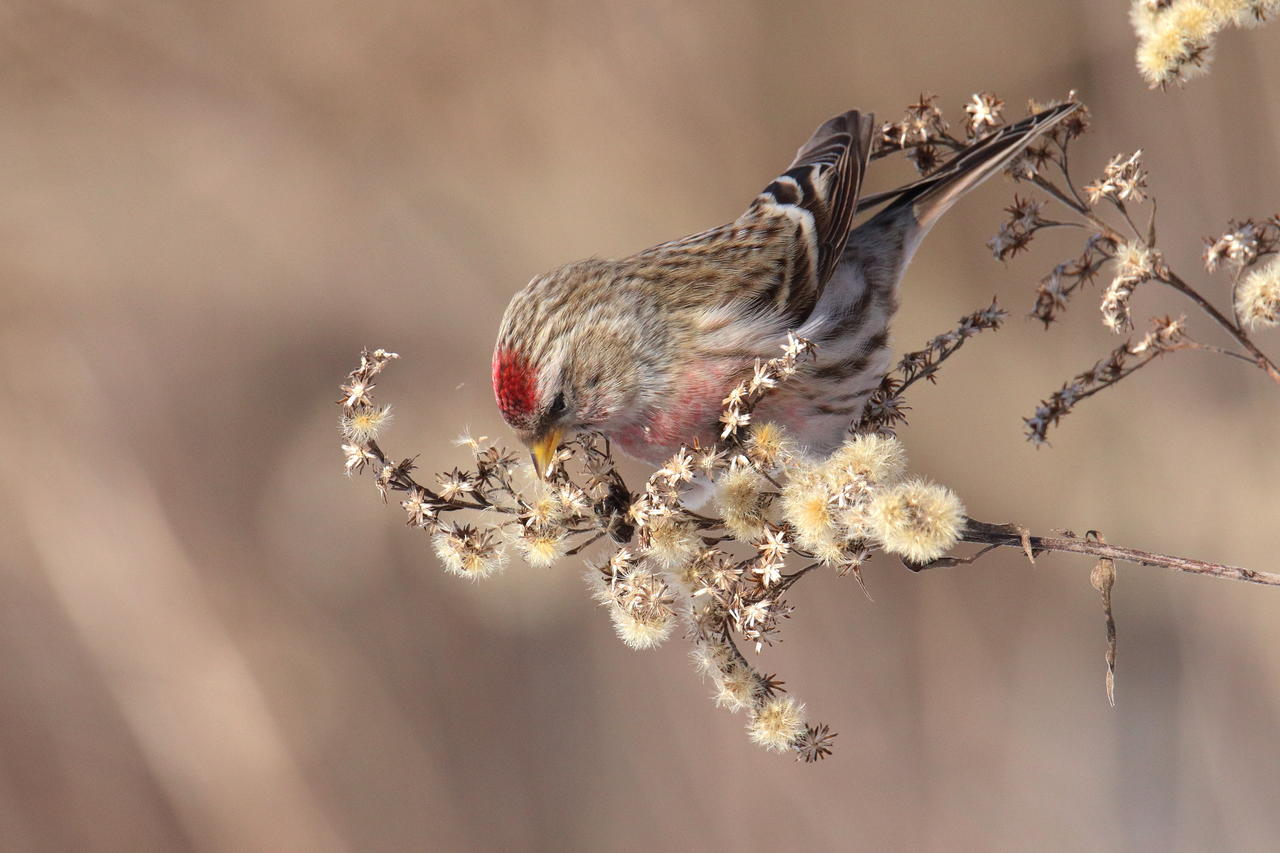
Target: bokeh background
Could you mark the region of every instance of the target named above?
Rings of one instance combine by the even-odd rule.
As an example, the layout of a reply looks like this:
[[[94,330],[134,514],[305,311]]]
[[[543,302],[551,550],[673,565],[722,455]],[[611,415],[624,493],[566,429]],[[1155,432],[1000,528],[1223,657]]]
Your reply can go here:
[[[892,119],[921,91],[937,92],[953,118],[972,91],[996,90],[1012,107],[1078,90],[1097,120],[1076,156],[1082,180],[1114,153],[1144,147],[1170,259],[1195,275],[1201,237],[1280,206],[1280,27],[1224,34],[1214,72],[1183,91],[1148,92],[1134,70],[1123,2],[795,3],[406,0],[7,0],[0,13],[0,730],[0,848],[6,851],[815,850],[1272,850],[1280,836],[1280,591],[1121,566],[1115,594],[1120,636],[1118,707],[1104,700],[1103,620],[1086,559],[995,554],[974,567],[912,575],[882,557],[866,571],[874,604],[849,580],[817,576],[796,588],[797,615],[762,663],[840,733],[834,759],[808,767],[751,747],[739,717],[714,709],[677,639],[651,654],[626,651],[586,593],[575,561],[545,572],[518,567],[476,586],[443,574],[427,544],[362,481],[342,477],[335,388],[364,344],[403,353],[379,389],[398,414],[385,446],[433,470],[465,460],[447,441],[462,429],[505,436],[486,383],[491,342],[504,303],[534,273],[577,256],[622,254],[732,218],[827,115],[856,106]],[[976,340],[912,399],[912,467],[955,487],[978,518],[1104,531],[1112,542],[1280,570],[1280,393],[1257,370],[1195,353],[1178,354],[1082,406],[1039,452],[1022,440],[1020,420],[1040,398],[1113,345],[1089,294],[1050,332],[1023,318],[1037,277],[1075,248],[1067,234],[1004,267],[984,247],[1015,187],[995,179],[943,221],[921,251],[906,282],[896,342],[912,348],[996,294],[1015,315],[1003,332]],[[1186,302],[1146,289],[1136,299],[1139,316],[1187,310]],[[909,178],[906,165],[882,160],[871,173],[872,190]]]

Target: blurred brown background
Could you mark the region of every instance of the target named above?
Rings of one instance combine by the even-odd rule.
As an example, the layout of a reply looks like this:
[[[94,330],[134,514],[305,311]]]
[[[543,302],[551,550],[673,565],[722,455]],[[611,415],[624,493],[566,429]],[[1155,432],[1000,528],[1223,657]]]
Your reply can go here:
[[[434,468],[464,461],[446,442],[462,428],[504,436],[486,381],[492,336],[506,299],[535,272],[578,256],[624,253],[734,217],[824,117],[855,105],[893,119],[920,90],[938,92],[952,117],[972,91],[994,89],[1012,105],[1080,89],[1098,129],[1078,146],[1082,180],[1118,151],[1146,148],[1171,260],[1194,274],[1201,236],[1280,206],[1280,27],[1225,34],[1214,73],[1183,91],[1147,92],[1135,71],[1124,3],[907,3],[443,2],[11,0],[0,7],[0,254],[4,308],[0,324],[0,848],[6,851],[815,850],[1271,850],[1280,836],[1280,591],[1121,566],[1115,594],[1121,641],[1117,709],[1103,697],[1103,621],[1086,560],[1046,556],[1034,570],[1008,552],[970,568],[913,576],[884,559],[866,571],[875,604],[847,580],[821,576],[796,588],[797,615],[763,663],[841,733],[835,758],[807,767],[751,747],[738,717],[714,709],[676,640],[654,653],[627,652],[584,590],[576,561],[543,573],[516,566],[478,586],[443,575],[427,545],[362,482],[342,478],[335,387],[363,344],[402,352],[380,390],[399,412],[385,446]],[[1036,278],[1075,247],[1073,233],[1004,268],[983,248],[1014,188],[998,179],[964,202],[927,241],[906,283],[896,341],[913,347],[997,293],[1015,317],[948,363],[940,386],[918,392],[906,437],[915,468],[957,488],[977,517],[1105,531],[1111,541],[1278,571],[1280,393],[1256,370],[1192,353],[1176,355],[1080,407],[1043,451],[1022,441],[1020,420],[1043,395],[1112,346],[1090,293],[1048,334],[1024,319]],[[1145,290],[1138,314],[1187,311],[1187,303]],[[872,190],[909,177],[902,164],[879,163]]]

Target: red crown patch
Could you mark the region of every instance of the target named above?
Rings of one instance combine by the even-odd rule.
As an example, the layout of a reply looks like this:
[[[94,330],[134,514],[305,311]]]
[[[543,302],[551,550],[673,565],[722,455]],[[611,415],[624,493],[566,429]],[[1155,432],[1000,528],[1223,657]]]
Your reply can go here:
[[[505,420],[514,427],[526,426],[536,406],[536,375],[526,358],[518,352],[505,348],[498,348],[494,354],[492,364],[492,384],[498,405]]]

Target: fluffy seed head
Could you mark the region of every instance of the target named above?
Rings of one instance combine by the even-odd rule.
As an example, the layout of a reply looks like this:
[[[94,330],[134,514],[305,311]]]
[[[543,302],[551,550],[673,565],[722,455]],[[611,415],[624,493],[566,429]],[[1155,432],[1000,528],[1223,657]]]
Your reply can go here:
[[[757,744],[771,751],[785,751],[792,748],[805,731],[804,715],[805,707],[792,696],[776,696],[767,700],[752,714],[747,726],[748,735]]]
[[[1177,0],[1167,5],[1137,0],[1131,8],[1130,20],[1140,40],[1135,59],[1139,70],[1152,87],[1191,78],[1207,71],[1215,35],[1223,26],[1240,20],[1239,15],[1227,10],[1230,0]]]
[[[1244,323],[1251,328],[1280,325],[1280,255],[1264,266],[1251,272],[1241,283],[1236,294],[1236,309]]]
[[[675,598],[664,576],[634,563],[627,549],[620,549],[603,571],[590,572],[588,580],[598,601],[609,609],[611,620],[620,639],[633,649],[646,649],[656,646],[670,636],[676,621]]]
[[[659,516],[650,519],[647,526],[648,555],[664,568],[671,569],[682,567],[691,561],[701,550],[702,542],[691,524],[669,516]]]
[[[765,469],[775,468],[789,457],[794,449],[791,441],[784,428],[774,422],[754,423],[746,443],[747,452],[756,463]]]
[[[707,641],[698,644],[690,653],[696,671],[702,676],[715,676],[727,667],[730,657],[728,649],[723,643],[714,641]]]
[[[847,440],[828,459],[825,466],[839,485],[843,486],[858,478],[873,486],[889,484],[900,480],[906,469],[907,459],[904,446],[897,438],[873,433],[856,435]]]
[[[844,546],[835,534],[826,539],[812,544],[811,550],[815,559],[825,565],[839,565],[845,563],[847,559],[844,550]]]
[[[522,535],[514,541],[526,562],[533,568],[547,568],[554,564],[563,555],[564,537],[553,529],[529,527],[524,530]]]
[[[675,624],[674,612],[663,612],[647,609],[633,610],[618,606],[612,606],[609,611],[617,636],[629,647],[641,651],[659,645],[669,637]]]
[[[761,685],[755,675],[748,669],[739,665],[733,665],[722,671],[717,679],[716,706],[735,712],[753,707],[761,691]]]
[[[797,544],[803,549],[814,552],[834,544],[835,529],[833,512],[835,507],[827,478],[823,476],[822,470],[815,467],[807,467],[794,470],[782,491],[781,506],[784,518],[795,528]]]
[[[1240,6],[1239,11],[1234,21],[1236,25],[1245,28],[1253,28],[1268,22],[1280,15],[1280,0],[1241,0],[1233,5]]]
[[[438,531],[432,538],[433,548],[444,566],[451,573],[472,579],[486,577],[501,569],[507,557],[491,531],[478,529],[463,525],[458,525],[452,528]]]
[[[559,487],[548,484],[540,480],[534,480],[530,487],[525,512],[522,517],[530,526],[544,528],[559,524],[568,515],[572,514],[565,505],[562,497],[563,493]]]
[[[1153,33],[1158,12],[1151,5],[1143,0],[1135,0],[1131,6],[1129,15],[1131,24],[1140,40],[1145,40]]]
[[[734,536],[741,540],[749,540],[763,535],[764,521],[762,493],[766,484],[765,480],[749,467],[744,465],[730,470],[723,475],[717,483],[716,504],[727,527]]]
[[[1154,267],[1154,260],[1152,251],[1143,244],[1130,242],[1119,244],[1116,250],[1115,257],[1119,274],[1127,278],[1140,279],[1147,279],[1152,275]]]
[[[361,407],[343,416],[340,421],[340,427],[344,436],[355,442],[365,443],[376,438],[382,428],[388,424],[392,417],[390,406],[380,407]]]
[[[874,537],[874,529],[871,518],[871,503],[869,495],[866,499],[850,502],[843,507],[839,508],[836,514],[836,520],[849,540],[864,540]]]
[[[1219,26],[1218,18],[1207,5],[1199,0],[1177,0],[1165,15],[1169,18],[1169,24],[1189,42],[1199,42],[1212,35]]]
[[[885,549],[918,564],[927,563],[941,556],[956,542],[964,524],[965,509],[956,495],[945,487],[922,479],[913,479],[882,490],[871,499],[870,520],[875,537]]]
[[[1219,28],[1234,24],[1237,20],[1242,9],[1250,5],[1248,0],[1199,0],[1199,5],[1203,6],[1212,16],[1214,27]]]

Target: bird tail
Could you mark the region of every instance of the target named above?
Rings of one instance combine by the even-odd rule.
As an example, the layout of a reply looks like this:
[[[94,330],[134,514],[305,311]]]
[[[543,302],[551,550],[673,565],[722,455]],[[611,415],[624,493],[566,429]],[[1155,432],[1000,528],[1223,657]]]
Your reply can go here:
[[[1068,102],[1049,108],[1012,125],[1007,126],[966,148],[934,173],[918,181],[897,189],[868,196],[859,200],[859,213],[894,198],[892,203],[876,217],[894,218],[905,208],[910,208],[921,237],[959,198],[1008,165],[1034,141],[1080,107],[1078,102]]]

